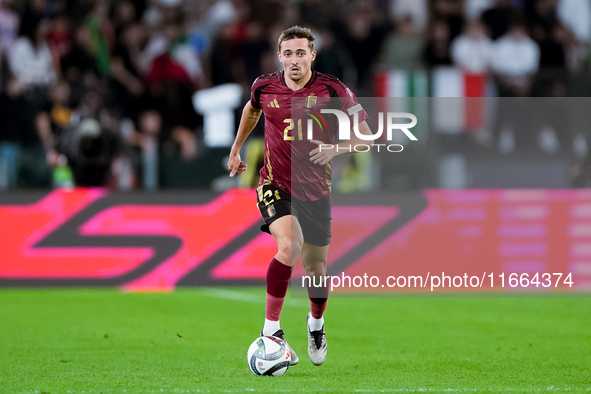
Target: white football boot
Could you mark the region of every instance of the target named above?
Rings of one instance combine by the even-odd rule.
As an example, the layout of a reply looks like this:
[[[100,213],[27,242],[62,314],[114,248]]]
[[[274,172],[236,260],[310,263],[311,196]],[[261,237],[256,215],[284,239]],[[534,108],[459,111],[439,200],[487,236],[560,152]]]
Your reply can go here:
[[[317,366],[321,365],[325,361],[327,353],[327,344],[324,330],[324,326],[319,330],[315,331],[311,331],[308,325],[308,321],[310,317],[311,313],[308,313],[307,318],[308,342],[308,355],[310,360],[313,364]]]

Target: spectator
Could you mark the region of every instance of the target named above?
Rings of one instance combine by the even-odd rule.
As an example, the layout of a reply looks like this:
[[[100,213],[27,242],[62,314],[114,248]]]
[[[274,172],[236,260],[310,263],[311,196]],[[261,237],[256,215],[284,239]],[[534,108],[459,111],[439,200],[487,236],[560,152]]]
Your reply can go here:
[[[450,34],[448,25],[445,21],[437,20],[433,22],[430,36],[425,47],[424,54],[425,61],[429,68],[440,66],[452,65],[450,50]]]
[[[314,64],[314,69],[318,71],[330,74],[335,76],[349,85],[353,83],[356,79],[356,74],[355,65],[348,49],[335,39],[334,35],[330,29],[326,27],[319,28],[320,45],[317,49],[317,55]]]
[[[114,33],[116,38],[119,39],[120,35],[125,29],[129,27],[137,21],[136,9],[135,5],[132,1],[128,0],[124,0],[116,3],[113,8],[113,13],[112,17]]]
[[[111,50],[114,45],[114,29],[110,20],[108,19],[110,6],[107,0],[97,0],[91,13],[87,18],[85,22],[85,26],[88,30],[90,37],[89,44],[97,63],[97,68],[102,76],[106,76],[110,75],[110,60]]]
[[[69,19],[62,14],[54,19],[50,25],[46,35],[46,40],[51,52],[60,58],[66,54],[71,46],[70,23]]]
[[[227,83],[233,83],[237,81],[235,68],[235,51],[232,50],[232,40],[233,26],[229,24],[222,27],[213,41],[212,48],[209,59],[210,64],[209,67],[211,71],[210,74],[211,81],[214,86]]]
[[[391,3],[391,14],[395,20],[405,19],[403,18],[411,17],[414,23],[414,26],[417,31],[422,32],[427,29],[428,15],[428,11],[427,0],[393,0]]]
[[[566,57],[565,48],[569,40],[570,32],[563,26],[559,23],[556,23],[549,32],[545,40],[539,43],[540,47],[540,67],[543,71],[549,69],[553,71],[564,73],[566,72]]]
[[[510,26],[508,33],[497,40],[493,46],[491,67],[495,75],[495,80],[500,97],[526,97],[530,95],[534,76],[538,69],[540,53],[538,44],[527,35],[525,27],[522,23],[516,22]],[[532,108],[522,98],[520,101],[499,100],[498,116],[496,116],[499,148],[502,153],[510,153],[517,147],[521,149],[528,149],[535,145],[534,139],[535,131],[529,121],[532,117]]]
[[[355,4],[349,11],[346,21],[345,43],[351,53],[356,67],[357,75],[357,85],[356,90],[360,96],[366,95],[371,97],[373,77],[373,65],[377,59],[384,40],[389,29],[384,20],[382,14],[379,14],[373,2]]]
[[[189,21],[188,30],[191,34],[191,41],[199,52],[211,49],[214,39],[217,35],[221,27],[227,25],[232,24],[238,16],[238,11],[236,7],[241,8],[239,4],[235,5],[231,0],[219,0],[214,2],[191,2],[190,7],[191,17]]]
[[[146,34],[143,26],[139,24],[129,25],[121,34],[118,45],[114,51],[111,63],[112,81],[112,89],[111,93],[112,99],[112,107],[121,117],[125,117],[135,121],[141,111],[146,99],[147,91],[147,87],[141,72],[138,59],[142,48],[146,40]]]
[[[161,132],[162,123],[161,118],[157,111],[149,110],[142,113],[139,123],[139,129],[137,142],[142,151],[142,182],[145,189],[150,190],[155,190],[158,186],[158,164],[157,160],[158,148],[158,138]]]
[[[492,59],[492,51],[493,43],[491,39],[487,37],[484,26],[478,21],[473,21],[468,24],[464,33],[455,39],[452,43],[452,57],[455,64],[464,70],[471,73],[486,73],[489,69]]]
[[[34,113],[33,108],[25,97],[25,86],[18,78],[13,78],[8,81],[6,89],[4,93],[0,94],[0,190],[17,187],[17,183],[23,145],[34,139],[34,125],[33,121]]]
[[[460,35],[464,28],[465,19],[463,13],[463,9],[461,0],[435,0],[432,2],[431,19],[437,21],[442,22],[447,25],[449,41],[450,43],[456,37]]]
[[[500,37],[506,34],[512,21],[516,18],[516,12],[512,5],[512,0],[496,0],[493,7],[484,11],[481,18],[484,24],[488,28],[492,40],[496,40]]]
[[[72,103],[79,103],[85,94],[90,90],[98,89],[100,85],[100,78],[96,60],[94,54],[90,48],[90,32],[83,26],[79,26],[74,31],[73,39],[67,52],[61,60],[61,70],[63,78],[70,86]]]
[[[3,55],[9,56],[12,49],[16,41],[19,27],[19,17],[11,8],[15,0],[0,0],[0,60]]]
[[[180,23],[176,22],[171,22],[165,25],[163,38],[166,43],[165,50],[153,58],[148,75],[148,82],[153,89],[158,89],[162,82],[169,81],[173,81],[182,82],[197,87],[203,79],[203,69],[199,58],[194,49],[189,43],[186,36],[183,31]]]
[[[11,71],[27,89],[35,87],[47,88],[51,83],[55,82],[57,77],[54,65],[54,58],[46,42],[45,37],[49,27],[50,22],[47,20],[42,20],[34,30],[25,30],[22,36],[17,40],[15,44],[9,60]]]
[[[591,37],[591,3],[586,0],[558,0],[557,7],[557,13],[559,18],[564,25],[573,32],[579,42],[586,43],[590,41]]]
[[[540,51],[538,44],[529,37],[526,32],[525,27],[522,23],[514,23],[510,28],[508,33],[495,42],[493,46],[493,57],[492,68],[496,75],[500,96],[516,96],[521,97],[529,95],[531,87],[532,79],[539,67]]]
[[[138,57],[137,63],[142,65],[142,72],[149,74],[154,70],[155,62],[162,63],[163,59],[167,59],[177,64],[187,76],[196,86],[203,81],[203,68],[199,57],[195,49],[190,43],[184,29],[184,21],[182,15],[178,15],[176,19],[166,22],[163,26],[162,33],[155,34],[148,43],[146,47]]]
[[[399,69],[414,70],[422,67],[422,56],[424,49],[424,44],[423,35],[416,30],[412,16],[408,15],[399,20],[397,27],[395,32],[389,34],[385,41],[381,56],[382,62],[382,66],[388,69]]]
[[[265,32],[260,24],[256,22],[252,22],[247,25],[246,36],[245,40],[238,46],[238,52],[243,63],[244,67],[244,79],[252,81],[262,74],[262,60],[264,55],[270,48],[269,42],[265,35]]]
[[[490,8],[494,5],[494,0],[465,0],[464,5],[464,12],[467,20],[472,21],[480,19],[483,12]]]
[[[58,133],[57,129],[61,129],[68,126],[70,124],[72,113],[72,107],[70,97],[70,85],[64,81],[60,81],[51,88],[50,93],[51,106],[49,110],[54,133]]]
[[[524,8],[524,14],[529,30],[530,36],[539,44],[540,44],[548,40],[554,27],[558,24],[558,20],[556,10],[556,0],[526,0]]]
[[[36,129],[38,136],[45,151],[46,160],[50,167],[54,168],[58,163],[59,155],[55,148],[56,142],[63,130],[69,126],[72,119],[73,112],[70,97],[70,85],[64,81],[60,81],[52,86],[49,93],[49,100],[43,106],[36,109],[35,122]]]
[[[48,4],[47,0],[32,0],[26,2],[25,10],[21,16],[20,31],[20,36],[32,36],[42,20],[47,19],[51,17],[51,10]]]
[[[298,7],[296,12],[288,12],[292,10],[287,10],[286,16],[288,17],[297,18],[299,12],[299,18],[302,23],[308,26],[332,26],[338,17],[335,13],[335,0],[305,0],[296,3]],[[297,24],[299,20],[294,20],[290,21],[285,21],[284,25],[290,25]]]
[[[255,1],[245,1],[245,5],[244,10],[249,13],[245,15],[245,22],[253,21],[258,23],[263,26],[269,26],[281,19],[281,15],[283,7],[282,2],[277,0],[259,0]]]
[[[169,41],[167,51],[154,59],[147,77],[147,81],[151,92],[160,102],[160,112],[163,122],[163,131],[162,135],[165,140],[173,140],[179,144],[181,158],[188,161],[193,159],[197,153],[194,131],[198,124],[199,119],[192,105],[192,96],[203,75],[201,65],[193,47],[188,43],[179,23],[169,22],[165,27],[165,38]]]
[[[236,1],[233,3],[232,14],[227,13],[231,9],[226,9],[226,13],[219,14],[220,8],[214,5],[209,13],[220,21],[220,16],[225,15],[228,22],[220,26],[217,34],[213,40],[212,49],[210,55],[210,59],[211,81],[213,85],[217,85],[227,83],[240,83],[243,79],[245,85],[249,85],[250,81],[245,78],[243,63],[238,55],[239,48],[246,39],[249,28],[249,20],[254,13],[251,5],[246,1]],[[262,27],[266,26],[257,20],[256,24]],[[212,22],[206,24],[211,28]],[[260,67],[264,68],[263,62]],[[223,10],[227,7],[221,7]]]

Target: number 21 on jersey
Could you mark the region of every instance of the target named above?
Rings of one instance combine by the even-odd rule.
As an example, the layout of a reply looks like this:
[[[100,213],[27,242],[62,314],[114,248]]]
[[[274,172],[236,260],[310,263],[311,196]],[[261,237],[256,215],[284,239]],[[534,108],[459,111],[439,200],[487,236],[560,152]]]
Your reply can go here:
[[[295,140],[295,136],[289,134],[294,129],[295,125],[295,121],[292,119],[286,119],[282,122],[289,124],[285,128],[283,137],[284,141],[291,141]],[[303,132],[302,119],[297,120],[297,132],[298,140],[303,140]],[[312,130],[313,126],[312,119],[308,119],[307,128],[307,139],[312,140]]]

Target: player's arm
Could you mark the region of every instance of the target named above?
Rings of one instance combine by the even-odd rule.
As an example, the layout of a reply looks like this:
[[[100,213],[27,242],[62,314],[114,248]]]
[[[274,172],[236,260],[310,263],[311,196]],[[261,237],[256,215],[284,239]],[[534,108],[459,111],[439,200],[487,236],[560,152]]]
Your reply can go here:
[[[230,172],[231,177],[244,171],[247,169],[247,165],[241,161],[240,150],[245,140],[252,131],[258,122],[262,113],[262,109],[257,109],[252,106],[250,100],[245,106],[242,113],[237,134],[231,150],[227,167]]]
[[[371,147],[373,146],[373,140],[366,140],[359,138],[354,131],[348,141],[344,141],[336,145],[330,145],[318,140],[310,140],[319,146],[310,152],[311,160],[314,164],[324,165],[330,162],[334,156],[351,153],[355,153],[354,146],[361,144]],[[358,126],[359,133],[363,135],[373,135],[366,121],[362,121]]]

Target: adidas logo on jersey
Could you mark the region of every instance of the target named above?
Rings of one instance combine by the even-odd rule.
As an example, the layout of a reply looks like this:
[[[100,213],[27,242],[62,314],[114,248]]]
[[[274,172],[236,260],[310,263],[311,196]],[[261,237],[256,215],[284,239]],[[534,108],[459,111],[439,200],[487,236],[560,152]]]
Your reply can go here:
[[[276,108],[280,108],[279,104],[276,98],[272,100],[267,106],[268,107]]]

